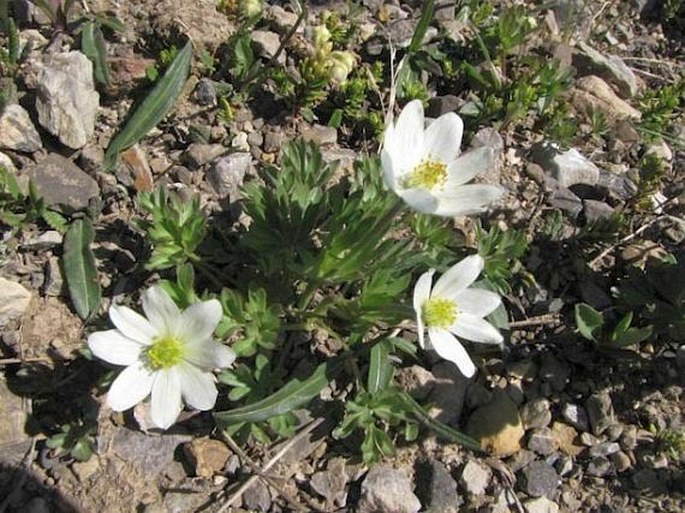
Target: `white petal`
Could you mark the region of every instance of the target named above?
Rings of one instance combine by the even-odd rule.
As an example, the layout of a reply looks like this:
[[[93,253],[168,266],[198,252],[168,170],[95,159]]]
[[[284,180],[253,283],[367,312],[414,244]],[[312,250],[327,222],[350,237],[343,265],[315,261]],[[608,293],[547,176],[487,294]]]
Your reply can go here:
[[[486,290],[471,288],[458,292],[453,298],[457,304],[460,312],[464,312],[482,318],[488,315],[500,306],[501,302],[501,297],[494,292]]]
[[[437,215],[449,217],[471,215],[483,212],[487,209],[489,205],[495,201],[503,194],[504,190],[502,187],[492,185],[472,184],[458,186],[452,189],[446,187],[442,190],[435,193],[437,203],[433,213]]]
[[[488,322],[481,318],[467,313],[461,313],[458,317],[456,322],[449,330],[459,336],[471,341],[483,343],[498,344],[503,342],[503,338],[497,329]]]
[[[196,303],[185,310],[180,316],[178,324],[178,330],[175,334],[182,340],[187,341],[198,340],[202,341],[210,339],[222,317],[222,310],[221,303],[215,299]]]
[[[230,348],[224,345],[211,340],[193,341],[186,344],[184,348],[184,359],[188,362],[206,371],[209,371],[216,368],[225,368],[232,365],[236,357],[235,352]]]
[[[425,133],[425,139],[424,143],[425,153],[425,157],[431,157],[448,164],[456,158],[460,150],[460,145],[463,133],[463,122],[457,114],[453,113],[448,113],[441,116],[428,126]]]
[[[134,406],[144,400],[150,393],[152,386],[154,375],[151,371],[144,366],[142,361],[128,367],[121,372],[113,382],[107,396],[107,404],[115,411],[124,411]]]
[[[422,274],[416,282],[413,295],[413,306],[416,313],[417,323],[417,329],[419,340],[419,344],[421,348],[425,348],[424,337],[424,326],[421,313],[423,303],[429,299],[430,295],[430,290],[432,281],[432,277],[435,271],[434,269],[430,269],[430,270]]]
[[[473,179],[474,177],[483,172],[493,165],[494,155],[494,151],[489,147],[481,147],[471,151],[452,161],[448,167],[448,181],[445,187],[446,190],[452,190],[456,187],[465,184]]]
[[[394,169],[393,159],[390,153],[384,148],[381,152],[381,162],[384,174],[384,180],[387,187],[391,190],[395,191],[398,187],[397,180]]]
[[[424,146],[424,113],[422,104],[418,99],[410,102],[405,106],[400,114],[393,130],[385,140],[384,145],[393,156],[393,157],[405,155],[410,151],[422,154]]]
[[[124,335],[145,345],[150,345],[153,339],[157,336],[157,332],[147,319],[131,309],[125,306],[117,305],[112,305],[109,311],[109,315],[112,322]]]
[[[119,330],[114,329],[112,330],[103,331],[92,333],[88,338],[88,345],[95,356],[109,363],[117,365],[131,365],[139,361],[141,352],[145,348],[142,344],[123,335]]]
[[[431,296],[452,299],[459,293],[471,285],[477,278],[484,266],[483,258],[476,254],[466,257],[446,271],[438,280],[433,289]]]
[[[212,373],[204,372],[190,364],[180,364],[177,368],[180,380],[181,391],[184,402],[195,409],[204,411],[212,409],[216,402],[217,390]]]
[[[176,332],[177,323],[181,313],[171,298],[161,286],[156,285],[145,291],[142,296],[142,305],[146,316],[152,325],[162,336]]]
[[[182,408],[180,380],[176,366],[171,368],[162,370],[156,372],[154,382],[152,386],[151,409],[151,415],[153,423],[162,429],[166,429],[172,425],[176,420]]]
[[[459,369],[464,376],[469,377],[473,376],[476,372],[476,368],[466,350],[454,335],[444,330],[434,328],[429,330],[429,336],[433,347],[438,354],[443,358],[454,363]]]
[[[396,191],[408,205],[418,212],[429,214],[434,213],[438,206],[438,199],[428,191],[424,189],[400,189]]]

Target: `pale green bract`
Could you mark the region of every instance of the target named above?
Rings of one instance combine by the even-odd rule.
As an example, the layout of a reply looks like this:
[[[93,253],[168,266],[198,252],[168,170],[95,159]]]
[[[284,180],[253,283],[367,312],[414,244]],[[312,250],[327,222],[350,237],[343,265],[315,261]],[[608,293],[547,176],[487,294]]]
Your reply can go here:
[[[500,186],[467,183],[494,163],[494,151],[488,147],[480,147],[460,156],[460,145],[463,133],[463,122],[456,113],[443,114],[425,129],[424,108],[419,100],[414,100],[407,104],[399,115],[397,122],[386,127],[381,158],[386,185],[414,209],[422,213],[444,216],[462,216],[481,213],[504,192]]]
[[[470,287],[478,277],[484,266],[483,258],[478,255],[472,255],[457,263],[443,274],[431,289],[433,269],[426,272],[418,279],[414,289],[413,304],[417,320],[419,343],[422,348],[432,348],[443,358],[454,363],[465,376],[470,377],[475,374],[476,368],[468,353],[456,336],[475,342],[493,344],[501,344],[504,338],[490,323],[483,319],[501,305],[501,297],[493,292]],[[428,344],[424,335],[424,330],[428,330]]]
[[[159,286],[154,286],[143,293],[141,301],[146,318],[124,306],[113,305],[109,310],[110,318],[116,329],[92,333],[88,339],[88,344],[94,355],[110,364],[127,366],[113,382],[107,396],[107,403],[115,411],[124,411],[136,405],[151,395],[151,415],[154,425],[166,430],[176,421],[184,403],[197,410],[211,410],[215,405],[217,392],[213,370],[231,366],[236,356],[233,350],[213,340],[212,336],[222,316],[221,303],[215,299],[196,303],[181,312],[168,294]]]

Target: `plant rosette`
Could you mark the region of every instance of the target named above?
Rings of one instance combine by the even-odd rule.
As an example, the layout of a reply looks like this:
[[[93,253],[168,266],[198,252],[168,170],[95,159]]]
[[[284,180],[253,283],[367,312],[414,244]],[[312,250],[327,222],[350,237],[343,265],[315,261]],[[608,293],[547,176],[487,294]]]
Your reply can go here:
[[[468,353],[457,337],[480,343],[499,344],[503,342],[503,338],[497,329],[483,318],[498,308],[502,302],[500,296],[494,292],[470,287],[476,280],[484,267],[484,259],[478,255],[472,255],[460,261],[444,273],[431,288],[434,269],[430,270],[421,275],[414,288],[413,304],[416,315],[420,348],[435,350],[441,357],[454,363],[467,378],[475,374],[476,368]],[[428,331],[428,341],[426,341],[424,331]]]
[[[414,209],[423,213],[450,217],[476,214],[482,212],[504,192],[500,186],[481,184],[468,184],[472,179],[492,165],[494,153],[490,147],[480,147],[460,156],[460,145],[463,134],[463,121],[456,113],[443,114],[425,129],[424,108],[419,100],[413,100],[405,106],[394,125],[390,123],[386,128],[381,156],[386,185]]]
[[[198,410],[210,410],[216,404],[217,390],[212,370],[231,366],[236,356],[233,350],[213,340],[212,336],[222,316],[221,303],[215,299],[196,303],[182,312],[160,286],[153,286],[142,294],[142,305],[146,318],[124,306],[112,305],[109,311],[110,318],[116,329],[92,333],[88,339],[88,345],[95,356],[111,364],[127,366],[113,382],[107,396],[107,404],[115,411],[124,411],[136,405],[151,395],[151,415],[154,425],[166,430],[176,421],[184,403]]]

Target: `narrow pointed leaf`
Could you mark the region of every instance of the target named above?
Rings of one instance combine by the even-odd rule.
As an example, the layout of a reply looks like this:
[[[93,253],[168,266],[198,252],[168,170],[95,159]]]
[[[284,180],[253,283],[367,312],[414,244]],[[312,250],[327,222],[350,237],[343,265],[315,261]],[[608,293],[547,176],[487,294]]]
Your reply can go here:
[[[105,169],[109,170],[113,168],[120,152],[132,146],[139,141],[165,117],[180,95],[189,74],[192,57],[192,45],[189,40],[184,47],[178,54],[164,74],[158,81],[152,90],[133,113],[123,128],[110,143],[106,151],[104,165]]]
[[[94,255],[90,246],[94,239],[93,226],[88,218],[75,220],[70,226],[65,236],[64,245],[63,265],[69,293],[74,307],[77,313],[82,319],[86,320],[98,309],[101,299],[101,292]]]
[[[370,352],[370,357],[367,387],[369,393],[375,394],[385,389],[391,381],[394,373],[394,368],[390,362],[389,358],[391,343],[387,339],[381,341],[373,346]]]
[[[329,383],[342,368],[341,362],[335,360],[331,360],[323,364],[319,365],[312,375],[304,380],[294,379],[272,395],[258,402],[228,411],[215,413],[214,417],[220,424],[227,425],[243,422],[256,422],[263,421],[275,416],[284,414],[305,404],[318,395]]]
[[[94,70],[94,76],[97,82],[105,85],[109,85],[109,76],[106,59],[107,55],[105,40],[101,30],[97,23],[90,21],[84,24],[81,34],[81,48],[84,54],[90,59],[93,64]]]
[[[430,429],[442,438],[451,442],[457,443],[464,447],[475,451],[482,452],[482,448],[477,441],[455,429],[448,426],[432,418],[428,414],[410,395],[403,391],[402,394],[405,401],[411,408],[418,421]]]

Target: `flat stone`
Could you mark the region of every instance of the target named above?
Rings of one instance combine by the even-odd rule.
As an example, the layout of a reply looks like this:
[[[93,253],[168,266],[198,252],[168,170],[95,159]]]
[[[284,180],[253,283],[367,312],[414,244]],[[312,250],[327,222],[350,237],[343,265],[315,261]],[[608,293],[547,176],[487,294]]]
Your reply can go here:
[[[585,408],[588,414],[589,421],[594,435],[599,436],[614,422],[614,412],[611,398],[608,393],[599,393],[593,395],[588,398],[585,404]]]
[[[455,112],[461,103],[461,100],[456,95],[449,95],[436,96],[429,99],[426,111],[426,116],[432,118],[437,118],[444,114],[451,112]]]
[[[434,383],[433,390],[428,400],[432,407],[429,413],[434,418],[444,423],[458,426],[465,399],[466,391],[471,380],[463,376],[452,362],[442,361],[432,367],[431,371],[435,379]]]
[[[349,478],[346,470],[346,461],[342,458],[332,458],[329,462],[325,471],[316,472],[311,476],[310,485],[314,491],[323,497],[329,504],[344,507],[346,503],[347,492],[346,490],[347,482]]]
[[[527,429],[547,427],[551,421],[552,415],[550,409],[550,404],[549,400],[542,398],[537,398],[523,405],[520,413],[524,428]]]
[[[560,485],[561,481],[555,469],[548,463],[544,461],[533,461],[523,469],[522,473],[524,480],[523,485],[523,489],[529,496],[536,497],[546,496],[550,494]]]
[[[273,58],[280,47],[281,41],[279,34],[270,31],[262,30],[253,30],[251,34],[252,41],[256,48],[259,55],[268,59]],[[285,52],[282,52],[279,58],[279,63],[285,63]]]
[[[577,218],[582,211],[583,207],[582,200],[575,194],[567,188],[557,187],[549,193],[548,201],[549,205],[553,208],[561,210],[568,213],[572,218]],[[548,183],[552,180],[548,178]]]
[[[194,467],[195,476],[200,477],[210,477],[216,474],[221,473],[231,454],[229,448],[221,441],[205,437],[198,438],[184,445],[184,451],[190,464]]]
[[[481,447],[494,455],[501,456],[516,453],[521,447],[521,441],[525,433],[518,410],[515,404],[504,391],[495,394],[492,401],[488,404],[479,408],[473,412],[467,422],[466,431],[470,436],[480,441]]]
[[[629,200],[638,190],[638,188],[632,180],[626,176],[615,174],[607,171],[601,170],[596,186],[598,190],[605,192],[612,198],[621,201]]]
[[[559,449],[558,442],[550,428],[543,427],[545,428],[540,428],[534,429],[530,432],[527,447],[532,451],[543,456],[548,456]]]
[[[430,371],[419,365],[414,365],[398,369],[396,376],[398,383],[414,398],[420,401],[426,400],[433,390],[435,385],[435,377]]]
[[[167,434],[159,436],[155,435],[147,435],[141,432],[119,427],[112,436],[111,446],[113,451],[122,459],[133,464],[146,476],[150,478],[155,478],[163,473],[166,468],[174,461],[174,453],[179,445],[192,440],[192,436],[177,434],[173,435]]]
[[[302,136],[302,140],[314,142],[317,145],[335,144],[337,141],[337,130],[332,127],[317,124],[303,131]]]
[[[630,457],[623,451],[619,451],[611,455],[610,458],[617,472],[620,473],[624,472],[628,470],[632,467],[632,461]]]
[[[272,5],[267,8],[266,17],[273,26],[274,29],[281,34],[285,34],[291,30],[297,23],[298,17],[295,13],[289,11],[278,5]],[[302,32],[304,23],[297,29]]]
[[[11,467],[19,463],[25,454],[26,444],[30,445],[30,438],[26,431],[26,425],[29,415],[29,404],[26,400],[12,392],[7,385],[4,376],[0,376],[0,417],[2,421],[0,425],[0,465]],[[0,278],[0,295],[4,289],[3,278]]]
[[[525,510],[528,513],[558,513],[560,509],[557,504],[546,497],[538,497],[538,498],[526,501],[524,504]]]
[[[599,456],[607,456],[611,455],[620,451],[620,445],[615,442],[601,442],[591,447],[589,451],[590,456],[594,457]]]
[[[465,466],[459,481],[462,487],[471,495],[484,495],[491,480],[491,473],[490,469],[471,459]]]
[[[38,193],[45,201],[48,206],[52,206],[61,210],[66,213],[83,210],[87,208],[91,199],[99,197],[100,191],[97,182],[90,176],[84,172],[70,160],[65,158],[58,154],[52,153],[29,169],[28,174],[34,181]]]
[[[12,160],[9,156],[5,154],[0,152],[0,168],[4,168],[8,172],[16,177],[17,171],[16,167]]]
[[[419,462],[419,467],[415,474],[417,482],[417,486],[416,493],[424,506],[423,511],[427,513],[458,513],[460,504],[463,502],[458,493],[457,488],[457,484],[444,464],[434,459]]]
[[[28,113],[24,108],[17,104],[10,104],[5,107],[0,114],[0,148],[28,153],[32,153],[43,147],[42,143],[39,135]]]
[[[44,55],[38,66],[36,88],[37,92],[36,105],[39,123],[49,132],[58,138],[62,144],[76,150],[86,145],[93,135],[99,104],[99,95],[94,88],[92,62],[78,50],[65,53]]]
[[[613,466],[610,460],[604,456],[597,456],[590,461],[587,468],[587,473],[592,476],[597,477],[603,477],[609,474],[613,471]]]
[[[537,144],[532,148],[530,157],[532,161],[538,164],[545,170],[546,174],[556,180],[561,187],[569,187],[576,184],[595,185],[599,177],[599,168],[575,149],[570,149],[564,152],[559,149],[556,145],[548,143]]]
[[[483,147],[492,149],[492,158],[489,162],[489,164],[485,166],[485,170],[478,175],[480,180],[484,183],[499,185],[500,181],[500,176],[504,158],[504,142],[498,131],[492,128],[487,127],[479,130],[474,136],[471,142],[471,147],[475,149]]]
[[[206,175],[207,180],[219,197],[223,198],[228,197],[233,201],[240,197],[240,188],[242,187],[244,179],[251,162],[252,158],[249,153],[238,152],[217,159],[210,167]]]
[[[257,511],[262,512],[270,511],[272,503],[271,494],[267,485],[260,479],[243,493],[243,504],[248,510],[253,512]]]
[[[591,75],[578,79],[575,84],[575,88],[570,93],[571,102],[577,110],[589,114],[592,110],[601,111],[609,122],[628,119],[637,120],[641,119],[641,112],[616,95],[609,85],[599,77]]]
[[[579,405],[571,403],[566,403],[562,406],[561,411],[562,417],[564,421],[579,431],[584,432],[589,431],[589,421],[587,413],[583,407]]]
[[[0,277],[0,326],[4,326],[11,321],[19,318],[27,311],[31,298],[31,292],[19,283]]]
[[[54,230],[49,230],[22,243],[21,247],[26,250],[33,251],[42,251],[53,248],[62,244],[63,240],[62,234]]]
[[[269,131],[265,132],[264,137],[264,143],[263,150],[270,153],[277,152],[281,149],[286,139],[286,134],[279,130],[275,131]]]
[[[421,503],[413,492],[411,482],[404,471],[392,467],[388,465],[377,465],[368,472],[361,485],[361,496],[357,509],[358,513],[417,513],[421,508]]]
[[[223,154],[227,152],[227,148],[219,144],[192,143],[183,155],[184,161],[188,164],[191,169],[197,169],[213,161]]]
[[[615,213],[615,209],[606,203],[601,201],[587,199],[583,201],[583,211],[585,215],[585,218],[588,223],[595,223],[599,221],[611,219]]]
[[[601,77],[615,85],[623,96],[631,98],[637,95],[639,91],[639,84],[636,76],[620,57],[613,55],[606,56],[583,41],[579,41],[578,45],[579,51],[574,56],[574,63],[580,70],[584,69],[600,75]]]

